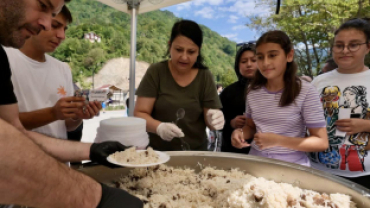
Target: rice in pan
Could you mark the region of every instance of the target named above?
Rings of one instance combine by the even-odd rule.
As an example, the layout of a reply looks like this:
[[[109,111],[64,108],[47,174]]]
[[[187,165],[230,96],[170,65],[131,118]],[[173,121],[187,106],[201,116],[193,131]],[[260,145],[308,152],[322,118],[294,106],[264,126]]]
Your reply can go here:
[[[203,208],[219,208],[223,207],[236,208],[353,208],[357,206],[351,200],[350,196],[338,193],[332,194],[319,193],[314,191],[301,189],[290,184],[284,183],[278,183],[261,178],[258,178],[236,169],[228,170],[219,170],[209,167],[202,169],[198,174],[192,169],[183,169],[170,167],[163,165],[153,167],[133,169],[130,174],[120,179],[116,185],[143,200],[145,204],[145,208],[178,208],[182,207]]]

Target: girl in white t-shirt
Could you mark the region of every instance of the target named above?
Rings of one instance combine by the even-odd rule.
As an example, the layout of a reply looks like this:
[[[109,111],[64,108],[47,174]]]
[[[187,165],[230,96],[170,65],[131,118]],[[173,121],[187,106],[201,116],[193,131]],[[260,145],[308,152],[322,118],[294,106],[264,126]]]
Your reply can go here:
[[[337,69],[317,77],[312,83],[321,94],[322,105],[324,110],[329,141],[329,149],[318,153],[310,153],[311,162],[313,167],[337,175],[341,176],[366,187],[370,189],[370,159],[369,155],[370,145],[370,70],[365,64],[365,57],[369,54],[370,48],[370,23],[363,19],[356,18],[343,23],[335,33],[334,41],[332,50],[333,58],[338,66]],[[348,116],[342,116],[346,111]]]

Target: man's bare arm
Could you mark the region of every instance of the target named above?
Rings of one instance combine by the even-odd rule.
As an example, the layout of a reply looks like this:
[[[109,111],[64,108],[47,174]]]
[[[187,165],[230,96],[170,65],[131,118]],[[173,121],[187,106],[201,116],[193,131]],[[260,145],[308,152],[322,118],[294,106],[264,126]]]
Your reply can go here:
[[[72,162],[85,160],[89,160],[90,148],[92,144],[66,140],[62,139],[57,139],[49,137],[39,133],[30,131],[26,131],[25,134],[30,138],[44,150],[48,154],[62,162]]]
[[[25,130],[21,123],[19,119],[18,106],[17,104],[13,104],[9,105],[4,105],[0,106],[0,117],[15,127],[26,135],[30,138],[37,144],[46,152],[57,159],[62,162],[77,161],[85,160],[89,159],[89,155],[91,144],[86,143],[76,142],[48,137],[44,135],[38,133]]]
[[[47,207],[61,208],[68,207],[97,207],[101,197],[101,185],[90,178],[71,169],[55,160],[44,152],[33,142],[22,133],[17,130],[12,126],[0,119],[0,168],[0,197],[0,202],[7,204],[16,204],[42,208]]]

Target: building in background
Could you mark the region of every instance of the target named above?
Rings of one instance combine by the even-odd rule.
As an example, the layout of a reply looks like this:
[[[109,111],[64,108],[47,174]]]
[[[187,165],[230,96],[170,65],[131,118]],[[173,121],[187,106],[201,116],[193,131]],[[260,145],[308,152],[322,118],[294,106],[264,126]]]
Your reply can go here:
[[[88,40],[92,43],[96,43],[94,42],[100,43],[101,41],[101,37],[96,34],[93,32],[88,32],[90,33],[85,33],[84,35],[84,39]]]

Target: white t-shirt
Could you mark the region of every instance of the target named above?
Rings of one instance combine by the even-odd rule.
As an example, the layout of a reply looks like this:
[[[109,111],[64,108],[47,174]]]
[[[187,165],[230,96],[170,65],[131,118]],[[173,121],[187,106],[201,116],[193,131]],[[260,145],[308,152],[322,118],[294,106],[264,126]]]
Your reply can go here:
[[[309,153],[312,167],[338,175],[348,177],[358,177],[366,175],[370,175],[370,162],[369,151],[363,150],[369,141],[370,133],[366,132],[359,133],[351,136],[346,135],[345,137],[337,136],[335,123],[338,119],[339,110],[344,108],[351,109],[351,118],[355,118],[370,119],[370,70],[354,74],[340,74],[337,70],[333,70],[314,79],[312,83],[319,91],[324,110],[329,141],[329,149],[324,152],[316,153]]]
[[[12,74],[12,80],[14,87],[14,91],[17,98],[20,112],[29,112],[45,108],[54,106],[60,98],[71,96],[73,96],[74,92],[71,70],[68,65],[46,54],[46,62],[38,62],[28,57],[19,50],[11,48],[4,48],[8,56]],[[60,120],[32,130],[56,138],[67,139],[67,132],[65,124],[65,121]]]

